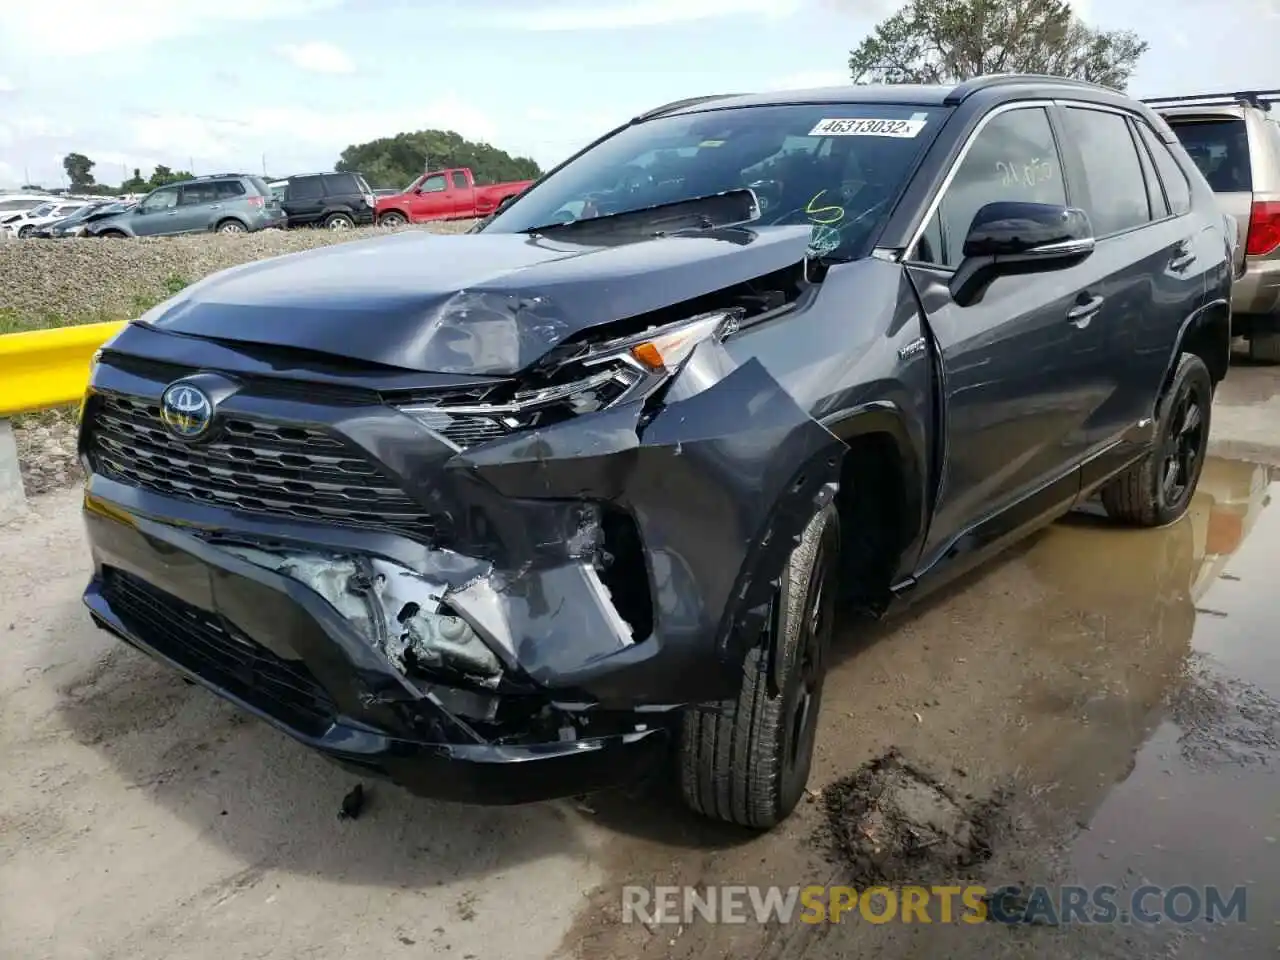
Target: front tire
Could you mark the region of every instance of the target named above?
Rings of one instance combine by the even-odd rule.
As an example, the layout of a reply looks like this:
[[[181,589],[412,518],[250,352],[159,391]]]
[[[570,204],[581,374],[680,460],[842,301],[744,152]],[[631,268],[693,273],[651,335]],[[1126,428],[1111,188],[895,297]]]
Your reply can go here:
[[[793,551],[774,597],[766,642],[750,650],[743,663],[743,683],[736,701],[723,709],[693,708],[683,718],[680,749],[680,782],[685,801],[696,813],[758,830],[770,829],[788,817],[804,794],[810,772],[818,716],[834,620],[840,538],[838,514],[832,504],[815,514]],[[769,690],[769,658],[776,647],[778,697]]]
[[[1143,527],[1159,527],[1174,522],[1186,512],[1196,488],[1203,466],[1209,437],[1213,384],[1208,368],[1199,356],[1184,352],[1180,357],[1173,379],[1160,403],[1154,447],[1143,459],[1107,484],[1101,491],[1102,502],[1109,516],[1126,524]]]
[[[382,215],[378,221],[378,226],[389,227],[401,227],[408,223],[407,217],[402,213],[393,211]]]
[[[20,228],[17,235],[19,239],[29,239],[34,229],[31,225],[27,225]]]

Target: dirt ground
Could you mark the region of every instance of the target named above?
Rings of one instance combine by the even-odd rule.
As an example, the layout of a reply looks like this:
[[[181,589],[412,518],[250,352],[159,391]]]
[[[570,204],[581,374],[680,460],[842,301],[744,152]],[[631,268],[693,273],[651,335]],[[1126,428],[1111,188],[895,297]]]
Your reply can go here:
[[[1162,531],[1123,531],[1084,511],[1055,525],[890,623],[845,625],[827,684],[809,799],[782,828],[760,837],[689,816],[662,781],[581,800],[511,809],[477,809],[426,802],[382,783],[366,782],[366,807],[356,819],[338,816],[354,778],[90,627],[78,600],[88,568],[73,487],[38,496],[29,515],[0,533],[0,949],[5,958],[454,957],[465,959],[562,957],[909,958],[1182,958],[1275,955],[1280,815],[1274,776],[1280,749],[1280,648],[1274,644],[1274,572],[1280,564],[1280,512],[1271,504],[1280,457],[1280,369],[1244,366],[1233,369],[1215,408],[1213,452],[1189,517]],[[621,923],[622,886],[630,884],[924,884],[970,880],[981,884],[1244,885],[1249,895],[1247,920],[1209,926],[872,924],[852,914],[839,924]]]

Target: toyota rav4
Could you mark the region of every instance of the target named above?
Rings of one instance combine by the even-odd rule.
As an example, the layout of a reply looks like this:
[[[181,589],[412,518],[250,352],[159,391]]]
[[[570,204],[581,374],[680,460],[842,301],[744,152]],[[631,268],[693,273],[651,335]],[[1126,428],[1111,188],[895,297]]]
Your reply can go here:
[[[548,174],[468,236],[401,233],[239,266],[191,286],[122,329],[98,356],[82,412],[85,512],[95,569],[84,597],[95,623],[353,770],[377,772],[430,797],[510,804],[602,788],[666,759],[696,811],[760,829],[779,823],[804,794],[836,612],[889,613],[1094,495],[1124,525],[1165,525],[1185,512],[1203,466],[1214,389],[1228,369],[1234,228],[1170,128],[1145,106],[1099,86],[1053,78],[1000,76],[945,87],[890,86],[699,98],[658,108],[608,133]]]

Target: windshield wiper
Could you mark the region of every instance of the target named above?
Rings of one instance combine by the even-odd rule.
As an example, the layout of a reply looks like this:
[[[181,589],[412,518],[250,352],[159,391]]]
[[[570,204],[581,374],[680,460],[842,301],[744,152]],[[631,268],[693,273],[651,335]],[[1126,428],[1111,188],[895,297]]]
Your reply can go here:
[[[633,223],[647,223],[651,226],[669,227],[672,222],[685,219],[693,221],[680,229],[709,229],[719,226],[728,226],[750,221],[760,217],[760,208],[755,193],[747,187],[693,198],[687,198],[630,210],[564,222],[556,222],[517,231],[526,234],[542,234],[578,230],[601,224],[615,228],[624,227]],[[725,218],[718,222],[714,214],[721,212],[720,207],[724,208]],[[662,214],[660,219],[655,220],[655,214]]]

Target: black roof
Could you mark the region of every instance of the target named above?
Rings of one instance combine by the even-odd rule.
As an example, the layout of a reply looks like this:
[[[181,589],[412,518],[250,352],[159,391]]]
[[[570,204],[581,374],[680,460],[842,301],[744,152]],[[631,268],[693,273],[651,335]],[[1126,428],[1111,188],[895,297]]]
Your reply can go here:
[[[1074,97],[1102,102],[1128,101],[1124,95],[1107,87],[1071,78],[1039,75],[998,74],[979,77],[957,84],[935,85],[903,84],[852,84],[830,87],[743,94],[724,94],[689,98],[664,105],[639,115],[637,121],[665,115],[741,107],[800,104],[843,103],[854,101],[865,103],[886,103],[937,107],[954,106],[981,92],[988,91],[1016,93],[1019,97],[1062,96],[1066,88]]]

